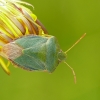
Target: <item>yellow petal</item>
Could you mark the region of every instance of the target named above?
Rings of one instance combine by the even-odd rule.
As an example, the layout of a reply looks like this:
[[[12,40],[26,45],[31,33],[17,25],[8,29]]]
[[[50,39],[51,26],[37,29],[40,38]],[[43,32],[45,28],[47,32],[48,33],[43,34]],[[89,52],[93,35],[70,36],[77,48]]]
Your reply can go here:
[[[5,72],[9,75],[10,75],[10,72],[6,64],[5,64],[3,59],[2,58],[1,56],[0,58],[0,62],[1,66]]]

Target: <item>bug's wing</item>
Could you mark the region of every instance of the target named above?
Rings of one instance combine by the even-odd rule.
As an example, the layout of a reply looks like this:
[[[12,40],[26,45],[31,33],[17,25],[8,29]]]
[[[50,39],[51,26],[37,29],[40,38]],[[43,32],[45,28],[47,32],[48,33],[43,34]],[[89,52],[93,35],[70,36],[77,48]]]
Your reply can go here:
[[[46,44],[45,44],[47,40],[47,38],[42,38],[39,36],[26,36],[28,37],[24,37],[19,39],[14,42],[16,44],[20,47],[22,48],[22,53],[19,57],[12,59],[12,62],[18,66],[28,70],[46,70],[45,64],[44,62],[46,61],[44,61],[46,58]]]
[[[19,57],[18,58],[13,60],[15,62],[19,65],[20,68],[20,66],[24,68],[25,69],[34,70],[43,71],[41,70],[46,70],[46,68],[43,60],[45,60],[45,55],[46,57],[45,52],[46,52],[45,49],[46,50],[44,45],[44,49],[45,50],[40,50],[40,44],[38,47],[34,47],[36,46],[26,49],[23,50],[23,54]]]

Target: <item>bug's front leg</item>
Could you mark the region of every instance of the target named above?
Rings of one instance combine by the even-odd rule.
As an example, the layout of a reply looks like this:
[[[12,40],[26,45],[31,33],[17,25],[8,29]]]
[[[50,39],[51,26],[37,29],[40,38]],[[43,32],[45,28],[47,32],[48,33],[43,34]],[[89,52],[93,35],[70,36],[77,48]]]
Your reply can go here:
[[[8,68],[8,67],[10,64],[9,60],[7,64],[6,65],[2,57],[0,55],[0,64],[4,71],[9,75],[10,73],[9,69]]]

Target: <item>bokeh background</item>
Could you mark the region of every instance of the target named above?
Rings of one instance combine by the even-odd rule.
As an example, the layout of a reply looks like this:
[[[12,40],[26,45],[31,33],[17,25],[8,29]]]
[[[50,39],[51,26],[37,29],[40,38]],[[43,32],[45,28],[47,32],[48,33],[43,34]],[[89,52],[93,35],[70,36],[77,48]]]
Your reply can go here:
[[[77,84],[74,84],[73,75],[71,71],[68,67],[68,66],[63,63],[60,64],[55,71],[51,74],[44,72],[31,72],[25,71],[19,68],[17,68],[10,66],[11,74],[12,75],[8,76],[3,72],[2,68],[0,68],[0,100],[100,100],[100,0],[24,0],[34,5],[34,10],[30,7],[29,7],[38,17],[38,18],[44,25],[47,29],[49,33],[50,34],[55,36],[58,40],[61,48],[65,51],[71,46],[75,43],[76,40],[80,38],[82,34],[87,33],[86,37],[78,44],[73,49],[68,52],[67,56],[67,60],[66,60],[69,65],[74,68],[76,74],[77,80]]]

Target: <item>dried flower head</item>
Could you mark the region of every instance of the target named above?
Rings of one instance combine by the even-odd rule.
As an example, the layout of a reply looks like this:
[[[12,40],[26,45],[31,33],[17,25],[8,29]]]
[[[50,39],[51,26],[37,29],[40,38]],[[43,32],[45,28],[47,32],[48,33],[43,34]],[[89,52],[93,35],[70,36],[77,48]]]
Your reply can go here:
[[[5,55],[2,54],[2,47],[6,44],[14,40],[23,36],[23,35],[34,34],[38,35],[45,34],[47,33],[46,29],[44,27],[41,23],[37,18],[36,16],[31,10],[24,6],[25,5],[31,6],[32,8],[34,7],[30,4],[26,2],[19,0],[0,0],[0,64],[2,67],[7,73],[8,74],[10,73],[7,67],[9,64],[10,63],[6,64],[5,65],[3,58]]]

